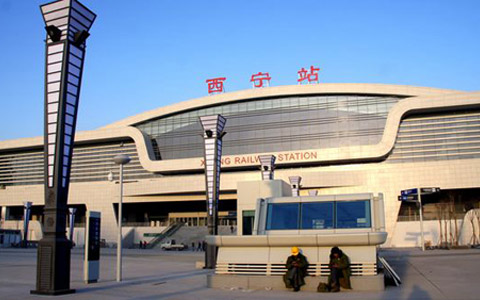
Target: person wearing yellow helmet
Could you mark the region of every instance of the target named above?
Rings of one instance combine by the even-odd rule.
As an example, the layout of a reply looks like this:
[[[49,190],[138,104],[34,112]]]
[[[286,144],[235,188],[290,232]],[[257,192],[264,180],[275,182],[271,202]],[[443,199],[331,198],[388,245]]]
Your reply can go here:
[[[299,248],[295,246],[291,248],[291,254],[295,256],[299,254]]]
[[[291,248],[291,256],[288,257],[286,264],[287,271],[284,277],[284,281],[287,288],[292,288],[295,292],[299,291],[301,286],[305,284],[304,278],[307,274],[307,270],[309,264],[306,258],[300,251],[298,247],[295,246]]]

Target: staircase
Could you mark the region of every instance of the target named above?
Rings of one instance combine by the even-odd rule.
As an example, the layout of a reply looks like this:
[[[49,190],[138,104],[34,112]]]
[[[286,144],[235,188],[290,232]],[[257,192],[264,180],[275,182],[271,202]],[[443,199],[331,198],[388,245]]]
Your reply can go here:
[[[146,249],[151,249],[155,247],[160,244],[163,240],[171,236],[177,232],[184,224],[185,223],[176,223],[169,226],[148,243]]]
[[[205,236],[208,235],[208,230],[206,226],[183,226],[177,230],[174,234],[170,235],[169,239],[175,240],[177,244],[184,244],[188,246],[188,249],[191,249],[192,241],[197,248],[198,242],[202,242],[205,240]],[[230,226],[219,226],[218,231],[219,229],[219,235],[236,235],[236,226],[233,234],[231,231]]]

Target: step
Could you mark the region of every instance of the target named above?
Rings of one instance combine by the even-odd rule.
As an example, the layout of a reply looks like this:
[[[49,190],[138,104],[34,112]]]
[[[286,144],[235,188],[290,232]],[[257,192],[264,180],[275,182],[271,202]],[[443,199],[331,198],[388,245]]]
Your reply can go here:
[[[207,275],[207,286],[211,288],[218,288],[227,289],[232,288],[251,289],[256,290],[260,289],[265,290],[288,290],[285,286],[282,276],[264,276],[242,275],[225,275],[213,274],[211,275]],[[351,276],[350,278],[353,291],[383,291],[385,288],[383,274],[372,276]],[[308,291],[312,291],[316,292],[319,283],[322,282],[326,283],[329,278],[325,276],[308,276],[304,278],[306,283],[300,290]]]

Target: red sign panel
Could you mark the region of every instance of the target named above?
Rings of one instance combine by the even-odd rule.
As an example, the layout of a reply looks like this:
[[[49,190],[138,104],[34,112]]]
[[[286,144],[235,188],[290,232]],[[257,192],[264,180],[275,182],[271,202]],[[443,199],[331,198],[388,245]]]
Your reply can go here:
[[[223,83],[226,79],[226,77],[218,77],[220,78],[207,79],[206,82],[208,85],[208,93],[211,94],[216,93],[220,93],[224,92],[224,88]]]
[[[264,80],[269,86],[269,82],[271,78],[269,75],[269,73],[264,73],[260,72],[257,74],[255,74],[251,76],[251,80],[249,81],[253,82],[254,87],[256,88],[263,87],[264,85]]]
[[[310,72],[304,68],[303,68],[297,72],[298,74],[298,80],[297,80],[300,84],[304,81],[307,80],[309,84],[310,83],[314,82],[318,83],[318,72],[320,69],[321,68],[316,68],[313,66],[310,67]]]

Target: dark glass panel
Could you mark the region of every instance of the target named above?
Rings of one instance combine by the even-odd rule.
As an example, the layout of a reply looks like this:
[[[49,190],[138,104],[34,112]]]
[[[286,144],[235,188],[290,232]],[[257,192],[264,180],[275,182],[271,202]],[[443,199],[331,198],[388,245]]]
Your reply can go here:
[[[300,203],[284,203],[280,204],[268,204],[267,223],[266,230],[277,230],[298,229],[298,223],[299,211]]]
[[[342,201],[336,202],[336,228],[370,228],[371,226],[370,201],[366,200],[360,201]]]
[[[302,203],[302,229],[328,229],[333,228],[334,224],[334,206],[333,202],[317,202],[313,203]]]

